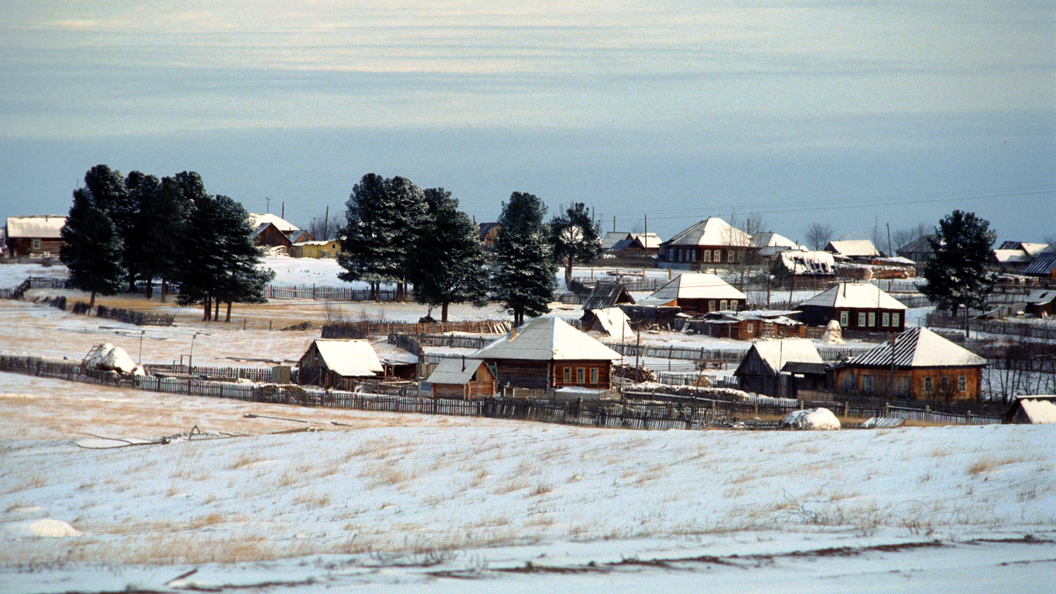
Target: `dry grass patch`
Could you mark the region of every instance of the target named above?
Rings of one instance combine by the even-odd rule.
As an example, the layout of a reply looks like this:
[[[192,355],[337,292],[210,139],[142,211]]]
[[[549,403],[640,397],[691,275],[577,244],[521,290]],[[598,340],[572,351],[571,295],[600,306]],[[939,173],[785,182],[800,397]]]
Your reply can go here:
[[[1013,456],[998,458],[989,455],[985,455],[968,467],[967,472],[972,475],[978,475],[992,472],[997,468],[1005,465],[1017,463],[1025,461],[1025,458],[1021,456]]]
[[[529,488],[529,484],[524,478],[516,478],[507,482],[496,485],[492,492],[497,495],[502,495]]]
[[[538,484],[529,492],[529,496],[538,496],[545,495],[553,491],[553,487],[548,484]]]

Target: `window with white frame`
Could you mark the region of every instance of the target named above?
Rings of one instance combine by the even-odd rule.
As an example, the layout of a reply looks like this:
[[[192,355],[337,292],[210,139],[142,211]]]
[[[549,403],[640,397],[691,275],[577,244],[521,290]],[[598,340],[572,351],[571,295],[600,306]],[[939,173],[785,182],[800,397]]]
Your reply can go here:
[[[714,262],[718,263],[722,262],[722,254],[721,250],[717,249],[715,249],[713,258]]]
[[[571,368],[565,366],[564,371],[564,381],[566,384],[571,383]]]
[[[867,319],[866,313],[862,312],[861,311],[858,315],[858,326],[859,328],[866,327],[866,317]]]
[[[599,384],[599,369],[595,367],[590,369],[590,384]]]
[[[896,312],[892,314],[892,326],[894,327],[898,327],[900,323],[900,314]]]
[[[711,261],[711,251],[709,250],[703,250],[703,261],[706,262],[710,263]]]
[[[577,383],[581,384],[585,383],[585,368],[580,367],[576,369]]]
[[[928,394],[932,393],[934,388],[933,383],[933,377],[924,377],[924,393]]]
[[[842,328],[846,328],[849,323],[849,311],[841,311],[839,317],[839,321]]]
[[[875,312],[870,312],[868,315],[868,327],[875,327],[876,323],[876,316]]]
[[[890,314],[887,312],[883,312],[881,318],[883,327],[889,327],[890,325]]]

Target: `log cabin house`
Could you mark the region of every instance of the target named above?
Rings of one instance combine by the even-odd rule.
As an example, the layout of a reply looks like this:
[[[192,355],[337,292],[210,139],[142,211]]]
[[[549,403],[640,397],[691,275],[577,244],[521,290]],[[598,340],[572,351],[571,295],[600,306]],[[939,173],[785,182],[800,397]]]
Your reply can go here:
[[[368,341],[359,339],[320,339],[314,340],[298,363],[298,380],[300,384],[343,390],[351,389],[357,380],[381,378],[386,373],[372,345]]]
[[[26,256],[49,257],[57,257],[64,242],[61,235],[61,230],[65,225],[66,215],[29,215],[28,216],[6,217],[6,241],[8,254],[13,257]]]
[[[812,341],[803,339],[785,339],[779,340],[754,342],[734,373],[742,390],[771,396],[794,398],[799,389],[817,390],[825,388],[826,366]]]
[[[746,306],[747,296],[714,273],[682,273],[659,288],[638,304],[659,307],[680,307],[683,314],[700,315],[718,311],[738,311]]]
[[[837,320],[843,330],[870,332],[902,332],[905,328],[905,315],[907,307],[874,285],[867,283],[840,283],[802,303],[797,307],[801,312],[802,321],[809,326],[825,326],[832,320]]]
[[[495,395],[497,379],[492,367],[490,367],[481,360],[462,357],[441,359],[437,366],[425,381],[434,398],[451,398],[468,400],[478,398],[488,398]]]
[[[850,359],[835,368],[834,382],[839,391],[926,401],[946,402],[977,399],[981,392],[982,372],[988,360],[957,345],[926,328],[911,328],[896,336],[893,344],[888,342]]]
[[[620,359],[621,355],[560,319],[552,316],[543,316],[534,319],[474,353],[471,358],[481,360],[494,367],[498,385],[535,389],[544,389],[574,386],[603,390],[611,389],[612,362]]]

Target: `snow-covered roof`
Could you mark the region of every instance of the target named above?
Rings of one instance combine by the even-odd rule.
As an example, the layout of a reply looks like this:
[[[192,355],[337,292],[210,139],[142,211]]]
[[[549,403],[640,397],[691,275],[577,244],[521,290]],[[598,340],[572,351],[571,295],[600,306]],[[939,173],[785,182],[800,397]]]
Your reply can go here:
[[[661,243],[664,243],[656,233],[631,233],[626,237],[629,239],[636,239],[647,249],[658,249]]]
[[[65,225],[66,215],[29,215],[27,216],[7,217],[6,221],[7,229],[7,237],[11,239],[22,238],[57,239],[61,238],[61,230]]]
[[[759,248],[766,247],[776,247],[799,248],[798,244],[792,240],[773,232],[759,232],[752,236],[752,245]]]
[[[543,316],[534,319],[472,354],[473,358],[488,360],[501,359],[548,361],[553,360],[619,360],[621,355],[560,319],[552,316]]]
[[[251,227],[258,229],[262,224],[269,223],[273,224],[283,233],[287,233],[291,231],[300,231],[298,227],[278,216],[270,213],[263,214],[249,213],[248,217]]]
[[[752,238],[745,232],[735,228],[725,221],[716,217],[711,217],[688,228],[677,234],[664,244],[668,245],[741,246],[749,246]]]
[[[873,257],[881,255],[871,240],[863,239],[861,240],[842,240],[830,241],[825,250],[847,257]]]
[[[784,251],[779,254],[780,261],[783,267],[792,274],[799,275],[836,275],[835,260],[832,253],[824,251]]]
[[[1031,262],[1032,258],[1024,250],[1018,249],[995,249],[993,252],[994,260],[1000,264],[1027,264]]]
[[[904,305],[874,285],[867,283],[840,283],[834,287],[809,299],[800,304],[800,307],[807,306],[833,307],[850,308],[900,310],[908,309]]]
[[[1028,420],[1032,423],[1038,424],[1047,423],[1056,423],[1056,395],[1031,395],[1027,396],[1018,396],[1013,406],[1019,406]]]
[[[912,328],[895,336],[894,363],[897,367],[966,367],[983,366],[987,364],[987,360],[959,346],[926,328]],[[892,350],[890,341],[850,359],[847,365],[866,366],[890,366],[892,362]]]
[[[743,300],[747,298],[746,295],[713,273],[682,273],[659,288],[638,303],[644,305],[655,305],[672,302],[681,299],[739,299]]]
[[[372,345],[368,341],[357,339],[315,339],[313,343],[319,353],[327,368],[344,377],[368,377],[385,371]]]
[[[752,347],[767,365],[773,373],[777,373],[787,362],[810,363],[824,363],[813,342],[806,339],[785,339],[781,340],[759,341],[753,343]]]
[[[432,373],[425,381],[434,384],[449,384],[464,385],[470,381],[483,361],[471,358],[446,358],[440,360],[437,366]]]
[[[618,307],[612,307],[608,308],[591,310],[602,330],[611,336],[620,339],[634,336],[634,332],[630,325],[628,317],[622,309]]]

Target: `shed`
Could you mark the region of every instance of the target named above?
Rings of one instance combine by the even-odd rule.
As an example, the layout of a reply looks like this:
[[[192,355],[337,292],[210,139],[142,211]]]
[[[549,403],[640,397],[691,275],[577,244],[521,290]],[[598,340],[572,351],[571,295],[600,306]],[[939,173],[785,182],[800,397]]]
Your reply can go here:
[[[871,240],[863,239],[857,240],[837,240],[831,241],[826,245],[825,250],[843,258],[852,259],[870,259],[884,256],[884,254],[877,249]]]
[[[1002,421],[1006,424],[1033,424],[1056,423],[1056,395],[1018,395],[1011,404]]]
[[[896,336],[893,344],[889,341],[848,360],[834,370],[835,385],[842,391],[855,392],[872,395],[883,395],[929,401],[947,401],[976,399],[980,395],[983,369],[987,364],[987,360],[957,345],[926,328],[911,328]]]
[[[357,379],[374,378],[384,375],[385,371],[372,345],[364,339],[320,339],[314,340],[308,349],[298,362],[299,374],[299,383],[306,385],[316,385],[328,388],[349,389]]]
[[[601,332],[621,341],[634,336],[634,332],[630,325],[630,319],[620,307],[611,307],[607,308],[590,310],[585,314],[583,326],[584,330]],[[589,315],[589,323],[586,321]]]
[[[832,253],[824,251],[785,251],[778,254],[774,261],[772,271],[775,276],[794,288],[815,288],[819,281],[827,281],[835,278],[837,273],[835,261]]]
[[[803,322],[809,326],[825,326],[832,320],[837,320],[843,330],[883,332],[901,332],[905,327],[905,316],[907,307],[874,285],[867,283],[840,283],[833,287],[799,304]]]
[[[290,250],[293,245],[288,236],[281,231],[273,222],[266,222],[258,226],[251,235],[254,245],[261,247],[271,248],[280,247]]]
[[[635,304],[635,301],[623,284],[612,282],[598,282],[594,287],[584,304],[582,309],[585,311],[610,308],[625,304],[630,305]]]
[[[482,360],[462,357],[441,359],[437,366],[426,380],[427,389],[431,388],[432,395],[437,398],[458,398],[465,399],[494,397],[496,385],[496,375],[492,368],[485,364]]]
[[[611,388],[612,362],[620,359],[621,355],[560,319],[552,316],[543,316],[534,319],[477,351],[471,356],[494,366],[499,384],[522,388],[541,389],[575,386],[603,389]]]
[[[753,343],[734,373],[742,390],[778,397],[794,397],[798,389],[817,389],[824,386],[824,363],[812,341],[803,339],[785,339],[772,341],[760,341]],[[812,364],[813,367],[784,368],[788,363]],[[797,372],[800,380],[797,386]]]

